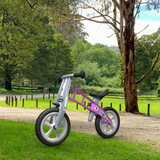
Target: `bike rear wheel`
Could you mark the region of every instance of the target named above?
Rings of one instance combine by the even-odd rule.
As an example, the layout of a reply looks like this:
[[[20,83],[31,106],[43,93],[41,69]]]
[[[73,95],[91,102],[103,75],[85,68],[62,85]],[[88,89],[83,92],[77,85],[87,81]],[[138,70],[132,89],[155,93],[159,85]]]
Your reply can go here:
[[[39,140],[44,144],[50,146],[55,146],[60,144],[68,137],[70,130],[70,122],[69,118],[65,112],[64,117],[60,124],[60,127],[58,129],[54,129],[54,127],[56,123],[59,111],[59,109],[55,108],[51,108],[42,112],[37,119],[35,126],[35,128],[36,134]]]
[[[107,107],[103,108],[104,110],[110,118],[112,122],[112,125],[110,125],[106,122],[102,122],[101,119],[102,121],[102,117],[98,115],[96,116],[95,123],[95,127],[97,132],[101,137],[106,138],[110,138],[114,136],[117,132],[119,128],[120,124],[120,119],[118,114],[116,110],[110,107]]]

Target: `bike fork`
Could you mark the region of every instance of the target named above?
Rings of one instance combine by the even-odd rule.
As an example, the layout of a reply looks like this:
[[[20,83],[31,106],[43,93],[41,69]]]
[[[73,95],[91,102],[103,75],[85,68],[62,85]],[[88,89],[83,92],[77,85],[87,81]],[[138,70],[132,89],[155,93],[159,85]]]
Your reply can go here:
[[[63,119],[65,112],[65,111],[67,107],[68,98],[71,82],[71,77],[66,77],[68,78],[64,78],[62,81],[62,83],[59,91],[54,104],[56,103],[60,104],[60,107],[57,120],[55,125],[54,128],[57,129],[60,127],[61,122]],[[53,104],[53,108],[55,108],[58,106],[54,105]],[[52,116],[50,122],[51,122],[53,118]]]

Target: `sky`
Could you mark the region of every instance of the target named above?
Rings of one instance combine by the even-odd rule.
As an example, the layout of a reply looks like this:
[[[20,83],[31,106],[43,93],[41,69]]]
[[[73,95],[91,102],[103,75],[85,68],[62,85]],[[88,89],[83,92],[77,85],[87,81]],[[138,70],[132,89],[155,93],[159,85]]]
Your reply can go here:
[[[87,37],[87,41],[94,45],[96,43],[100,43],[109,46],[117,46],[117,42],[116,37],[115,35],[111,36],[113,34],[113,31],[109,28],[107,24],[101,24],[89,21],[83,21],[85,27],[85,31],[90,35]],[[135,33],[137,33],[143,30],[147,25],[149,25],[144,31],[138,34],[137,34],[138,38],[142,36],[143,35],[148,35],[153,33],[157,31],[157,30],[160,26],[160,10],[159,12],[156,10],[146,10],[146,6],[144,5],[140,7],[140,11],[139,16],[137,16],[135,23]],[[109,38],[110,35],[111,37]]]

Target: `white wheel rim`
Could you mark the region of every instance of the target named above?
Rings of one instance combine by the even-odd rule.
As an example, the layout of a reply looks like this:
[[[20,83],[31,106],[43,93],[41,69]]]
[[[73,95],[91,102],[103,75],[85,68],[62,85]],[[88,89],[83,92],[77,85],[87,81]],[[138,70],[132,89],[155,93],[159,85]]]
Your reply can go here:
[[[53,112],[51,113],[50,113],[44,117],[41,123],[40,129],[41,133],[44,138],[45,139],[50,142],[58,142],[62,140],[63,140],[63,139],[65,136],[66,135],[68,126],[66,118],[64,117],[62,121],[61,122],[59,129],[63,131],[60,132],[58,128],[58,130],[54,129],[53,127],[56,123],[57,115],[58,117],[58,112]],[[48,121],[51,119],[52,116],[53,118],[52,122]],[[47,127],[47,129],[46,129],[43,127]]]
[[[109,123],[103,122],[101,121],[102,119],[101,117],[100,123],[100,128],[102,132],[106,135],[110,135],[114,133],[116,130],[118,126],[118,118],[116,114],[111,110],[106,111],[107,114],[110,118],[112,122],[112,125],[107,124]]]

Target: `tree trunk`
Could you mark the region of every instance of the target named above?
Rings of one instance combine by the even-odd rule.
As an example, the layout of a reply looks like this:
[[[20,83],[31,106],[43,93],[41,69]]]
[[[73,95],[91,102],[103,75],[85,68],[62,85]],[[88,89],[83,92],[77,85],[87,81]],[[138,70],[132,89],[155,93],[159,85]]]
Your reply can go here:
[[[5,89],[8,90],[12,90],[11,83],[11,77],[8,73],[5,78]]]
[[[134,0],[131,1],[127,3],[131,3],[127,5],[126,3],[125,8],[125,13],[124,17],[125,21],[125,28],[123,34],[124,38],[124,42],[121,47],[123,47],[123,51],[122,56],[123,60],[124,76],[124,88],[125,106],[125,110],[128,112],[139,112],[137,101],[137,95],[135,77],[135,67],[134,48]]]
[[[124,65],[124,89],[125,105],[125,110],[128,112],[139,112],[138,108],[137,99],[136,83],[135,80],[135,70],[134,57],[133,59],[134,55],[133,53],[130,49],[129,54],[129,58]]]

